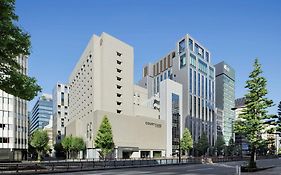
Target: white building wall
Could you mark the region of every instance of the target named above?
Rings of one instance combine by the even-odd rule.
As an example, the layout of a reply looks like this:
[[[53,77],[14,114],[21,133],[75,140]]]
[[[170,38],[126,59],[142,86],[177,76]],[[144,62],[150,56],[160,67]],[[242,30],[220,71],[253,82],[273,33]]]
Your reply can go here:
[[[166,157],[171,157],[172,155],[172,107],[172,95],[173,93],[179,96],[179,105],[180,125],[180,137],[182,136],[182,132],[184,127],[183,125],[182,108],[182,85],[171,80],[167,79],[167,80],[161,82],[160,85],[160,119],[166,121],[166,128],[167,126],[166,135]]]
[[[68,114],[69,116],[68,110],[69,104],[69,89],[68,85],[60,83],[57,83],[53,89],[53,142],[55,143],[59,142],[64,138],[65,132],[65,126],[69,119]]]
[[[149,150],[164,151],[165,136],[166,126],[163,126],[163,120],[159,120],[159,111],[148,107],[149,103],[147,89],[133,84],[134,65],[133,52],[133,48],[127,44],[103,32],[100,36],[93,35],[82,55],[71,74],[69,80],[69,120],[66,127],[66,135],[71,135],[83,137],[86,142],[87,148],[87,157],[92,157],[97,155],[94,149],[94,143],[95,135],[99,127],[101,121],[104,115],[108,115],[109,119],[111,120],[116,147],[118,150],[118,157],[122,156],[122,150],[129,150],[125,147],[139,147],[139,151],[144,150]],[[135,152],[130,156],[137,156],[141,154]],[[152,132],[155,136],[151,137]],[[99,111],[103,111],[101,115]]]
[[[26,153],[28,146],[28,118],[27,105],[27,101],[13,96],[1,90],[0,91],[0,160],[14,159],[17,160],[26,159]],[[28,63],[27,57],[23,56],[17,57],[17,62],[22,66],[21,73],[26,75],[28,70]]]

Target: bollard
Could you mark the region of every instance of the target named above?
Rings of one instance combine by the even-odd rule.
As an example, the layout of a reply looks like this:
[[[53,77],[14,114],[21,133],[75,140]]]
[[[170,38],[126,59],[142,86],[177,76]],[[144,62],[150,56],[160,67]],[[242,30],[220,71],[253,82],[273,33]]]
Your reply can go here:
[[[236,175],[241,175],[241,167],[238,165],[236,165]]]

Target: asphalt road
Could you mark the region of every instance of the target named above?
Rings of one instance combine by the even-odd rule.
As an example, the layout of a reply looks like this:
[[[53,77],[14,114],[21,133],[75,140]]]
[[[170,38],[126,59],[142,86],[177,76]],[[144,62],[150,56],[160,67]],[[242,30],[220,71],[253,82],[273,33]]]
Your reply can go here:
[[[154,175],[234,175],[236,171],[236,165],[240,165],[246,162],[238,161],[236,162],[219,163],[209,164],[182,165],[164,166],[151,167],[133,168],[119,169],[109,170],[89,171],[70,173],[76,175],[145,175],[149,174]],[[242,175],[246,175],[250,174],[253,175],[260,174],[277,175],[281,175],[281,159],[269,159],[267,160],[262,160],[258,161],[258,166],[262,167],[271,166],[276,166],[275,168],[258,172],[259,173],[242,173]],[[68,173],[59,173],[62,174],[70,174]]]

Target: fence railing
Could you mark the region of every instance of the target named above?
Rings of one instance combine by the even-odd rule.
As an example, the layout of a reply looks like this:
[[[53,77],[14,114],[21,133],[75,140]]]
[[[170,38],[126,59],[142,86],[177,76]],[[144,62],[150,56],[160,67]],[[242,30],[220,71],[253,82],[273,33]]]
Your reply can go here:
[[[78,160],[53,161],[37,162],[12,163],[0,163],[0,174],[33,174],[53,172],[53,173],[58,172],[68,172],[93,170],[104,169],[109,169],[127,167],[133,167],[156,166],[170,165],[189,164],[197,164],[204,163],[204,158],[200,157],[190,157],[186,158],[182,158],[180,162],[178,158],[160,159],[125,159],[103,160],[96,160],[92,159]],[[217,162],[240,161],[249,159],[249,157],[211,157],[210,159],[213,163]],[[272,158],[277,158],[275,157],[258,157],[259,159]]]

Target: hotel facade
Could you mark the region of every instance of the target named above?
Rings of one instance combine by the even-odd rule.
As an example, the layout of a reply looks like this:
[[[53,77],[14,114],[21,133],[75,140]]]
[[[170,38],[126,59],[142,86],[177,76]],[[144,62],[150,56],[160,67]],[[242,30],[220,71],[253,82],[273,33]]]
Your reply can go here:
[[[138,84],[134,84],[134,52],[133,47],[103,32],[101,36],[93,35],[82,55],[71,74],[69,78],[69,113],[66,125],[66,135],[80,136],[85,140],[87,149],[85,158],[99,158],[98,149],[95,148],[94,143],[99,127],[104,116],[108,117],[112,127],[115,146],[115,158],[170,157],[178,153],[180,139],[184,128],[189,128],[195,142],[203,132],[207,133],[210,145],[214,145],[216,137],[215,94],[214,68],[211,62],[211,55],[209,51],[193,38],[187,35],[182,38],[177,42],[175,50],[154,64],[148,64],[144,66],[142,78]]]

